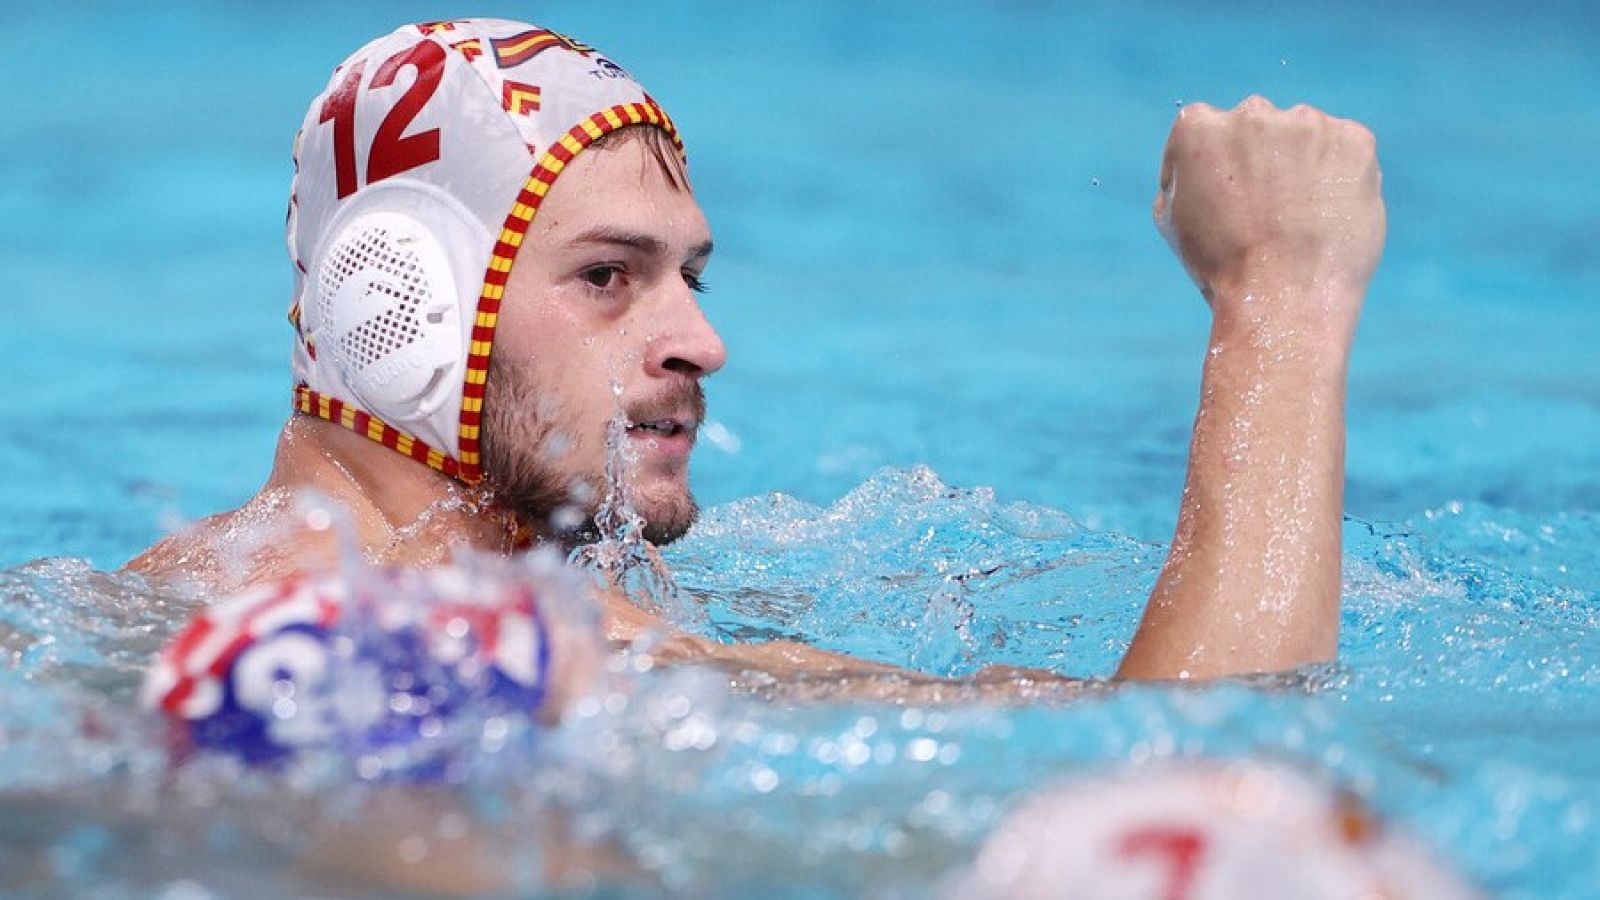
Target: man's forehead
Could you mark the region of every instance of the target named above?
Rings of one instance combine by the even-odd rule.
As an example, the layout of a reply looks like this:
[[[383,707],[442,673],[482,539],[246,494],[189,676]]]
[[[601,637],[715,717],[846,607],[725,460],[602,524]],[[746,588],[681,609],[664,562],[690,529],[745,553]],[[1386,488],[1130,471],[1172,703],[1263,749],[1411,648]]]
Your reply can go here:
[[[691,192],[673,184],[639,146],[630,144],[578,155],[553,185],[535,220],[535,231],[564,244],[625,243],[638,250],[671,252],[703,245],[709,253],[710,228]]]

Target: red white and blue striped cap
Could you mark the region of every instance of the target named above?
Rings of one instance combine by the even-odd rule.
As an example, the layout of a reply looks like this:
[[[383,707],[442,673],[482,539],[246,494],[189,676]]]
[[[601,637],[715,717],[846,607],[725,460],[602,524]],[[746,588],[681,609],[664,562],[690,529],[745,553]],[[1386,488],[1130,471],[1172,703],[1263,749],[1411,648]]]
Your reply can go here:
[[[439,732],[444,719],[454,716],[536,712],[546,699],[552,651],[533,588],[515,579],[477,577],[463,569],[364,569],[354,589],[345,578],[303,576],[256,585],[201,611],[172,640],[145,677],[141,705],[164,713],[178,728],[182,746],[228,752],[251,761],[275,761],[299,750],[332,747],[360,752],[406,744]],[[363,690],[372,694],[364,704],[338,694]]]

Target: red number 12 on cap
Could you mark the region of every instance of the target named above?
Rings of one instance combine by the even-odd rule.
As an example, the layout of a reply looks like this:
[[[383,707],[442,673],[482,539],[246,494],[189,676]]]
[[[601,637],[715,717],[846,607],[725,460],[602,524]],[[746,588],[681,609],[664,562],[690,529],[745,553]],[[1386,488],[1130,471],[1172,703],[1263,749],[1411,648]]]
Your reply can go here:
[[[413,135],[402,134],[437,89],[444,71],[445,51],[432,41],[422,41],[390,57],[378,67],[368,90],[392,86],[402,66],[411,65],[417,70],[415,80],[385,117],[375,133],[368,157],[366,181],[370,184],[439,159],[439,129],[435,128]],[[355,149],[355,101],[365,63],[362,59],[353,65],[337,88],[326,98],[320,113],[319,123],[334,122],[334,150],[337,197],[343,199],[358,190]]]

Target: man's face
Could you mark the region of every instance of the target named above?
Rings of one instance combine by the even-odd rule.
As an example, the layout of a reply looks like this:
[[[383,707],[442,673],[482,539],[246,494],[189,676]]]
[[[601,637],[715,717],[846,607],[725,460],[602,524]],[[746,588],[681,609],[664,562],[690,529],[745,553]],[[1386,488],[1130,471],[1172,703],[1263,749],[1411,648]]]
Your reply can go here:
[[[723,366],[726,350],[700,309],[695,291],[711,250],[708,223],[687,188],[675,185],[642,140],[627,140],[609,148],[585,150],[569,163],[544,200],[519,251],[500,312],[485,399],[485,471],[497,501],[540,523],[565,503],[590,513],[604,492],[608,424],[620,412],[627,424],[624,445],[626,497],[647,523],[646,536],[660,544],[677,538],[691,525],[697,512],[688,486],[688,462],[705,406],[698,381]]]

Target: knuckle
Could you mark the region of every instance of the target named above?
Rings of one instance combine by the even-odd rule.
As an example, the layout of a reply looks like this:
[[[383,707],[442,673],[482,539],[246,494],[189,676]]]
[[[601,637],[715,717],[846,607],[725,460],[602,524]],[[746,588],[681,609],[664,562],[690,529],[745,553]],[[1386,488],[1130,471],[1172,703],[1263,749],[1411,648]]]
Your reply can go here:
[[[1339,136],[1342,142],[1363,152],[1369,154],[1376,149],[1376,138],[1372,131],[1361,123],[1349,120],[1340,121],[1341,128]]]
[[[1178,117],[1173,124],[1168,144],[1168,153],[1183,153],[1184,149],[1206,141],[1208,135],[1215,131],[1221,121],[1221,114],[1213,108],[1197,105],[1197,107],[1186,107],[1180,111]]]
[[[1247,97],[1236,107],[1237,111],[1253,114],[1262,114],[1276,109],[1267,99],[1258,94],[1252,94]]]
[[[1316,107],[1301,102],[1288,110],[1289,118],[1298,124],[1309,125],[1323,124],[1329,121],[1329,117]]]

